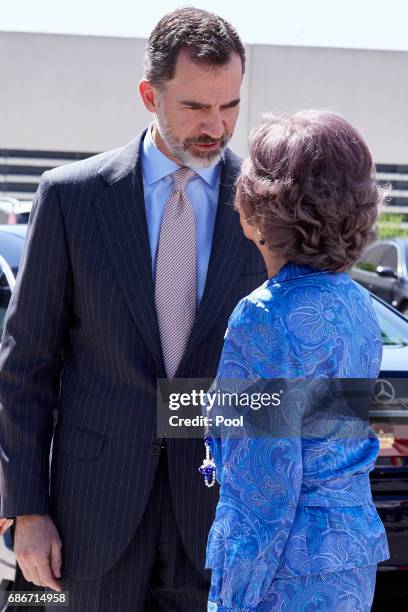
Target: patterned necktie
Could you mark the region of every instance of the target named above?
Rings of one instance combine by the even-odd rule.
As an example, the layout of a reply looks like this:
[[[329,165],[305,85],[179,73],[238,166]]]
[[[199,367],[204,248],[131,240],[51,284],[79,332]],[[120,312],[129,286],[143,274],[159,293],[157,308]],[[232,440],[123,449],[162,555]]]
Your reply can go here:
[[[183,355],[194,322],[196,311],[196,232],[194,211],[186,192],[187,183],[196,173],[189,168],[183,167],[171,174],[173,181],[173,189],[166,204],[161,224],[156,270],[155,299],[162,349],[166,371],[168,378],[173,378]]]

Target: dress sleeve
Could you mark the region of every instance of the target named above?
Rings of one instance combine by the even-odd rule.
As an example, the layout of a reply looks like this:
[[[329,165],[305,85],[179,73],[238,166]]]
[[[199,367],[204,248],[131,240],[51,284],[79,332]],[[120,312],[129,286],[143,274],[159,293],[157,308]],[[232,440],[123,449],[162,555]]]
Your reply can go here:
[[[242,409],[244,424],[238,437],[231,434],[228,426],[218,428],[212,442],[220,486],[220,497],[207,545],[206,567],[212,569],[212,580],[209,598],[209,610],[245,611],[254,609],[263,600],[272,581],[294,519],[302,480],[302,460],[300,430],[300,419],[292,418],[282,426],[282,421],[288,413],[282,402],[271,419],[263,419],[260,411],[247,405]],[[290,340],[275,323],[272,312],[265,312],[246,297],[238,305],[230,319],[213,391],[231,391],[232,385],[242,394],[248,391],[251,399],[259,399],[259,393],[266,392],[272,382],[272,390],[276,391],[276,379],[280,379],[278,387],[284,384],[285,372],[281,366],[290,356],[289,346]],[[280,365],[274,369],[271,355],[279,353],[282,357],[282,349],[285,353],[285,359],[277,359]],[[280,428],[274,429],[279,420]],[[221,412],[219,402],[216,411]]]

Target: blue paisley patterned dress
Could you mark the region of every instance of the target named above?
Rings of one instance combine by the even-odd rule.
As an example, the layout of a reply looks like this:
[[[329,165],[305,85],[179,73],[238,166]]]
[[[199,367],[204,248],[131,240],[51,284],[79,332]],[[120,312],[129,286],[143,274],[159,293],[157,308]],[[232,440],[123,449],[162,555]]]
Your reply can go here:
[[[211,431],[210,447],[216,464],[220,497],[207,545],[206,567],[213,569],[208,608],[212,612],[288,611],[357,612],[370,610],[373,598],[377,563],[390,558],[385,532],[372,500],[369,477],[379,450],[378,440],[365,420],[358,435],[308,438],[300,436],[282,437],[263,436],[234,438]],[[224,379],[252,379],[347,378],[372,379],[378,377],[382,354],[381,335],[369,294],[345,273],[331,273],[288,263],[260,287],[238,303],[230,318],[214,388]]]

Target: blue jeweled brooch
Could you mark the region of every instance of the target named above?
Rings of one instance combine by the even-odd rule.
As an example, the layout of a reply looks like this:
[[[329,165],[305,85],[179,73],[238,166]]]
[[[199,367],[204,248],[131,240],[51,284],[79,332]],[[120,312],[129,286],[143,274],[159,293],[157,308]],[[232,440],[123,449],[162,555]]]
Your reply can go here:
[[[214,461],[211,455],[211,451],[209,443],[211,437],[205,434],[204,441],[206,455],[201,466],[197,469],[204,477],[205,486],[210,487],[214,486],[216,479],[215,475],[216,473],[216,466]]]

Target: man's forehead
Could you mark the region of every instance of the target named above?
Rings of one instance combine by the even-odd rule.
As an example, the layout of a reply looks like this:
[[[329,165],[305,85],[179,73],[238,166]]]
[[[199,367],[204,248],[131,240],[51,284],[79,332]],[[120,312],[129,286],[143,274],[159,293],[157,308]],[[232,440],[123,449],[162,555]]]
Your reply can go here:
[[[236,53],[232,53],[228,62],[221,64],[213,64],[205,62],[201,62],[193,59],[186,50],[181,50],[178,55],[175,68],[173,79],[178,79],[182,78],[187,74],[203,78],[208,79],[227,74],[233,75],[242,78],[242,62],[240,56]]]
[[[236,61],[219,66],[210,66],[194,62],[187,58],[182,59],[180,64],[176,64],[176,70],[173,79],[165,82],[164,86],[177,100],[181,104],[211,106],[219,104],[226,105],[239,102],[240,90],[242,79],[242,67],[240,59],[237,55],[238,65]]]

